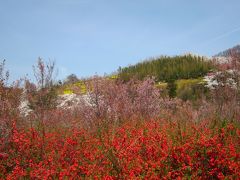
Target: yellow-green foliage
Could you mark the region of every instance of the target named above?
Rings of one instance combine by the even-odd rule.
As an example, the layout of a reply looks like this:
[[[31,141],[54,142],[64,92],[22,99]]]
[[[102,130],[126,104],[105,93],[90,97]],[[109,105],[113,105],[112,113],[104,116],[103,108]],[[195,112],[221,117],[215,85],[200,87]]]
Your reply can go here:
[[[84,84],[80,81],[78,82],[77,82],[73,84],[72,85],[72,86],[76,86],[80,87]]]
[[[181,79],[176,81],[177,86],[177,90],[179,90],[192,86],[190,85],[199,84],[205,83],[204,82],[202,78],[197,78],[195,79]]]
[[[79,93],[80,91],[81,94],[85,94],[87,90],[86,89],[86,84],[85,86],[84,82],[80,81],[78,82],[73,84],[72,87],[73,87],[75,91],[79,91],[75,93]]]
[[[58,93],[61,94],[85,94],[87,90],[86,91],[86,87],[84,83],[85,82],[80,81],[72,84],[63,85],[60,89],[59,87]]]
[[[87,90],[86,86],[83,84],[80,86],[80,90],[82,94],[86,94]]]
[[[204,84],[204,82],[203,78],[196,78],[194,79],[180,79],[175,81],[175,83],[177,87],[176,91],[176,95],[181,98],[184,97],[183,99],[186,97],[184,96],[189,96],[186,98],[192,97],[196,90],[196,89],[194,90],[193,88],[199,85]],[[167,82],[158,82],[154,85],[161,90],[166,93],[168,92],[167,88],[168,84]],[[202,86],[203,87],[205,86]]]
[[[205,83],[203,79],[202,78],[199,78],[195,79],[183,79],[176,81],[177,89],[177,97],[181,98],[183,100],[195,100],[203,96],[207,95],[207,90],[205,86],[204,85]]]
[[[73,91],[69,89],[65,89],[63,92],[63,94],[73,94]]]
[[[112,75],[105,77],[109,80],[115,80],[119,78],[120,77],[116,74]]]

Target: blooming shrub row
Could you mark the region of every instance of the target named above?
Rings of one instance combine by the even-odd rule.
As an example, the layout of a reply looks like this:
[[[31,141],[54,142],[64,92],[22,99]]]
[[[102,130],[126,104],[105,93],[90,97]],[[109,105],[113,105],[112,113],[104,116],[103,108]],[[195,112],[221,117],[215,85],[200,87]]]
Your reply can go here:
[[[225,178],[236,179],[240,177],[240,129],[235,125],[230,123],[221,127],[210,128],[207,123],[202,123],[197,125],[190,123],[184,128],[172,122],[168,122],[164,120],[152,120],[149,121],[125,123],[118,126],[109,125],[107,128],[100,127],[96,132],[90,132],[83,129],[65,129],[64,132],[56,131],[46,133],[44,138],[37,130],[32,128],[28,130],[20,129],[13,124],[13,133],[10,143],[5,151],[0,153],[0,178],[5,179],[16,179],[20,178],[33,179],[82,179],[86,178],[97,179],[176,179],[184,178],[201,179],[223,179]]]

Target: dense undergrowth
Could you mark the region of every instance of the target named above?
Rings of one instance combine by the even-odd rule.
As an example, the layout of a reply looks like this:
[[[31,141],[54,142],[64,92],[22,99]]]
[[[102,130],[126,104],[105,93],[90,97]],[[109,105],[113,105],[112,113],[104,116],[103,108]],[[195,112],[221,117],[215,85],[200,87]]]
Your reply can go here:
[[[95,77],[85,83],[88,103],[82,102],[70,108],[57,108],[56,95],[52,86],[51,76],[45,68],[52,66],[45,66],[40,60],[38,65],[40,77],[38,86],[28,82],[25,83],[25,90],[17,86],[6,86],[7,74],[3,73],[3,63],[0,69],[0,101],[0,179],[238,179],[240,175],[240,96],[239,92],[240,86],[238,73],[233,74],[237,83],[230,84],[227,77],[221,74],[217,79],[220,85],[210,90],[208,97],[200,97],[193,101],[183,101],[178,98],[171,98],[163,95],[155,85],[155,79],[147,78],[142,81],[133,79],[127,82],[116,81],[100,77]],[[20,111],[19,106],[22,100],[23,91],[25,93],[24,97],[30,102],[29,107],[34,107],[28,115],[23,116]],[[78,95],[83,95],[81,90]]]
[[[35,128],[27,129],[18,129],[13,125],[13,132],[9,146],[6,154],[0,153],[0,174],[1,178],[12,179],[24,178],[31,179],[64,179],[68,178],[75,179],[85,178],[98,179],[172,179],[180,178],[205,179],[237,179],[240,175],[240,132],[239,127],[232,123],[211,127],[207,120],[198,124],[189,121],[185,127],[175,122],[170,122],[166,120],[149,120],[140,122],[129,122],[116,126],[110,125],[99,128],[94,132],[90,132],[80,128],[75,128],[63,129],[56,131],[52,130],[44,135],[44,140],[41,134]]]

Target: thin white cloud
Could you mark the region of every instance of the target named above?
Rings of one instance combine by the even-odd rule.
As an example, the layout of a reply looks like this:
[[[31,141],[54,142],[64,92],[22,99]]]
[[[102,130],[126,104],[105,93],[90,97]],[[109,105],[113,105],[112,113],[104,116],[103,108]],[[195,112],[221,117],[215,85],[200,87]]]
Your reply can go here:
[[[219,35],[219,36],[216,37],[208,41],[208,43],[217,41],[224,38],[229,36],[234,33],[240,31],[240,26],[232,30]]]

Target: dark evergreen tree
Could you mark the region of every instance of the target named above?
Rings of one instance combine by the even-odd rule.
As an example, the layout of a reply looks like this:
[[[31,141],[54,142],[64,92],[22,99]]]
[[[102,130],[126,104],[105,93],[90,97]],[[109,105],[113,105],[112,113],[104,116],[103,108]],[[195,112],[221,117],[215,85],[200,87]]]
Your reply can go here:
[[[167,88],[169,97],[172,98],[176,97],[176,94],[177,86],[175,82],[175,80],[171,79],[173,80],[169,80],[167,83]]]

